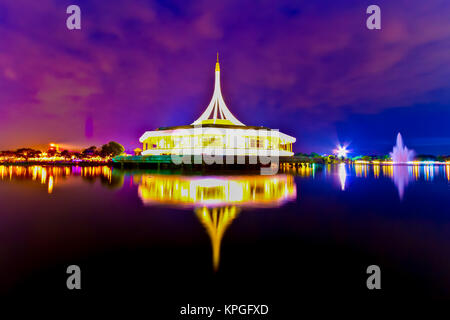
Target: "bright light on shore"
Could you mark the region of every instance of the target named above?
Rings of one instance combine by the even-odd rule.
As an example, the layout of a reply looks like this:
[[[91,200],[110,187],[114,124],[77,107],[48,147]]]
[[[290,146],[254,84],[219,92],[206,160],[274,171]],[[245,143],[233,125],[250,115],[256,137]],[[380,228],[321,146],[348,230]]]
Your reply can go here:
[[[333,151],[337,156],[342,158],[346,158],[348,153],[349,153],[349,149],[348,151],[346,146],[344,146],[338,145],[336,149],[333,150]]]

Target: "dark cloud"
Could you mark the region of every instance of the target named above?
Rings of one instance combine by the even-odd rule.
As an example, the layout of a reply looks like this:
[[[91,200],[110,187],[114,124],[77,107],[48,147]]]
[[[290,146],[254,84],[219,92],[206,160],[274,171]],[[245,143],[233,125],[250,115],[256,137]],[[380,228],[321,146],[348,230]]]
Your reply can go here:
[[[382,31],[368,31],[365,26],[365,8],[372,3],[357,1],[336,2],[286,1],[200,1],[191,3],[184,1],[146,1],[78,2],[82,11],[82,31],[68,31],[65,26],[67,1],[42,0],[37,2],[18,0],[4,0],[0,6],[0,99],[2,137],[0,148],[41,144],[54,140],[78,146],[118,139],[130,149],[137,145],[141,131],[161,126],[191,123],[204,109],[212,93],[215,52],[220,50],[224,96],[233,113],[246,124],[265,125],[280,129],[298,138],[297,150],[326,152],[345,134],[358,149],[377,144],[372,135],[365,140],[350,137],[358,132],[356,119],[373,119],[372,129],[382,135],[387,110],[401,106],[407,115],[417,115],[417,105],[427,105],[430,111],[449,107],[450,51],[450,4],[447,0],[415,1],[378,1],[382,11]],[[391,127],[402,127],[405,136],[417,128],[399,119]],[[87,135],[87,114],[95,125],[95,131]],[[441,139],[447,139],[450,135],[442,130]]]

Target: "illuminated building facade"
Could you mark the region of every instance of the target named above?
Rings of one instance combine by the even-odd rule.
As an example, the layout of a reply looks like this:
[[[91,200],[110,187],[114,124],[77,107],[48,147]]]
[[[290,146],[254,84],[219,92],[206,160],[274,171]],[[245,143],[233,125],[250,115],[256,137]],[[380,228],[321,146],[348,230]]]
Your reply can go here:
[[[143,145],[142,155],[211,155],[234,156],[293,156],[292,145],[296,140],[295,138],[275,130],[264,127],[254,126],[246,126],[231,113],[226,105],[222,96],[220,82],[220,66],[217,58],[215,70],[215,84],[213,96],[208,106],[198,119],[190,125],[160,128],[154,131],[147,131],[140,137],[140,141]]]

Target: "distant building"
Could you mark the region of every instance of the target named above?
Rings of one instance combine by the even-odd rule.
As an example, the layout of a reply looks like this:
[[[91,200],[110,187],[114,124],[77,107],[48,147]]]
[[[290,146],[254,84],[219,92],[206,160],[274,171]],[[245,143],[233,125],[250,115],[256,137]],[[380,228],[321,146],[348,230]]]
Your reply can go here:
[[[49,146],[48,152],[59,152],[59,145],[54,143],[51,143]]]
[[[54,143],[52,143],[49,145],[49,149],[47,150],[47,154],[50,156],[54,156],[59,153],[59,145]]]
[[[218,57],[215,69],[215,86],[213,96],[208,106],[201,116],[190,125],[159,128],[153,131],[146,131],[139,140],[143,144],[142,155],[199,155],[210,154],[214,155],[247,156],[293,156],[292,144],[297,140],[293,137],[267,127],[253,126],[247,126],[242,123],[230,112],[223,99],[220,84],[220,67]]]

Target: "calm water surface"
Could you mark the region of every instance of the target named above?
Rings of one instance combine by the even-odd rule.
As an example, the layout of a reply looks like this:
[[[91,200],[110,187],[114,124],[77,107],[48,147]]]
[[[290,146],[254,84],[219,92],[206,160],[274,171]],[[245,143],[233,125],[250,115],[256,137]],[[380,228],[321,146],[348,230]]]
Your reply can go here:
[[[169,300],[173,303],[215,302],[227,299],[235,303],[260,303],[275,304],[280,301],[293,301],[301,296],[310,299],[332,299],[386,297],[450,297],[450,166],[394,166],[337,165],[286,170],[275,176],[259,176],[242,173],[229,175],[198,175],[146,170],[125,171],[106,167],[84,167],[0,166],[0,196],[2,207],[0,218],[0,282],[2,295],[23,295],[41,293],[45,296],[67,295],[65,268],[71,264],[81,265],[84,294],[93,297],[100,295],[130,295],[152,291],[154,304]],[[382,290],[375,293],[366,289],[366,267],[372,264],[380,265],[382,273]]]

